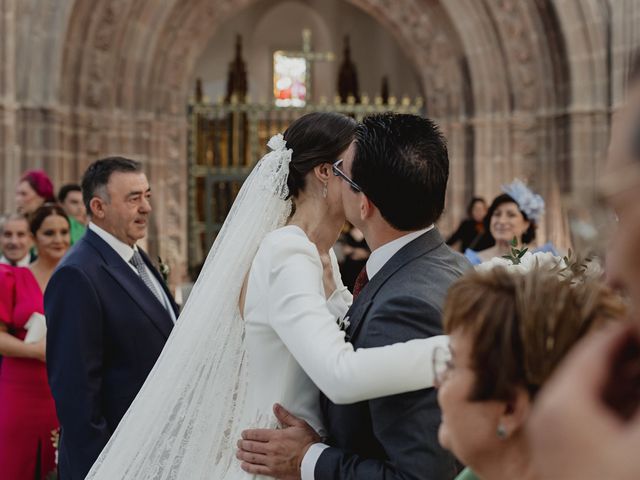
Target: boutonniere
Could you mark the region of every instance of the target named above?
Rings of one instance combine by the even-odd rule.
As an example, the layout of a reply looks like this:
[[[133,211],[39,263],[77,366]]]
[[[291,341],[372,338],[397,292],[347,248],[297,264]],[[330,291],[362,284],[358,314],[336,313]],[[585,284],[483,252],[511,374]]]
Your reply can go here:
[[[168,284],[168,278],[170,273],[170,269],[169,265],[163,262],[162,258],[158,255],[158,265],[159,271],[166,285],[167,282]]]
[[[340,317],[337,319],[337,323],[340,329],[341,330],[346,332],[350,325],[349,316],[343,316],[345,317]]]

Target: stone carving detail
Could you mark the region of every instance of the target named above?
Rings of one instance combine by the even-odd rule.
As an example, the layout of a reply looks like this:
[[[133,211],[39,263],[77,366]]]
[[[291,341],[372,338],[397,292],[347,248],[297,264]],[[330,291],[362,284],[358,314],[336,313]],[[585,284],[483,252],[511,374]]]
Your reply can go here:
[[[123,18],[125,4],[123,0],[111,0],[102,10],[94,32],[92,44],[94,48],[88,57],[90,62],[86,82],[86,105],[95,108],[112,104],[112,91],[114,83],[112,79],[113,66],[118,58],[112,52],[114,46],[116,33]]]
[[[86,96],[86,104],[90,107],[98,109],[105,103],[105,100],[108,95],[108,88],[104,83],[104,76],[107,69],[104,61],[98,60],[99,54],[96,54],[89,67],[87,83],[86,87],[87,91]]]
[[[117,28],[117,24],[122,8],[122,3],[118,0],[113,0],[107,4],[103,10],[102,15],[97,26],[93,44],[98,50],[107,51],[113,44],[113,39]]]
[[[164,4],[164,23],[157,33],[158,42],[149,53],[157,59],[143,59],[151,68],[145,86],[137,87],[136,106],[163,120],[152,120],[157,127],[149,131],[136,127],[129,137],[113,139],[97,124],[102,117],[94,115],[87,126],[86,152],[91,156],[99,154],[107,137],[113,146],[130,139],[138,154],[152,155],[158,182],[163,183],[164,205],[162,222],[167,229],[161,245],[163,252],[185,252],[186,227],[183,223],[184,185],[182,176],[171,174],[168,165],[180,164],[185,152],[184,110],[189,88],[190,74],[200,45],[204,45],[214,28],[234,12],[253,4],[258,0],[172,0]],[[447,23],[438,20],[445,15],[439,2],[419,0],[349,0],[354,4],[383,21],[387,27],[397,33],[408,54],[413,60],[423,79],[428,114],[441,122],[445,128],[465,111],[462,63],[463,54],[454,32]],[[114,102],[117,88],[123,89],[137,80],[115,78],[115,67],[120,61],[116,40],[120,31],[129,28],[131,21],[127,17],[142,18],[151,11],[152,0],[139,0],[133,8],[131,0],[103,0],[95,13],[99,16],[93,24],[84,54],[83,103],[98,112],[110,109]],[[527,24],[521,17],[527,11],[518,0],[487,0],[500,18],[501,35],[510,61],[509,71],[518,94],[518,109],[532,110],[538,97],[534,64],[536,60]],[[519,155],[535,155],[537,146],[535,142],[536,121],[511,126],[514,147]],[[146,143],[139,140],[144,133],[152,136]],[[136,60],[126,57],[128,63]]]
[[[184,206],[186,199],[184,188],[186,184],[185,174],[186,170],[186,163],[182,154],[185,149],[185,135],[181,120],[177,118],[170,122],[166,129],[167,141],[167,151],[170,163],[182,167],[166,171],[166,206],[167,244],[162,247],[166,250],[170,261],[175,265],[186,264],[186,234],[187,228],[185,210]]]
[[[461,113],[462,85],[462,74],[458,64],[459,57],[454,46],[455,42],[441,24],[432,21],[431,13],[424,3],[411,0],[403,1],[401,7],[396,0],[351,0],[356,4],[361,6],[364,10],[381,15],[391,23],[393,29],[401,33],[410,45],[413,58],[426,81],[427,109],[430,116],[440,119]]]
[[[184,104],[188,90],[188,75],[194,55],[193,45],[205,41],[209,38],[212,28],[233,12],[238,11],[256,0],[223,0],[202,2],[196,0],[187,5],[178,2],[175,7],[176,12],[171,14],[162,34],[163,42],[158,51],[169,52],[169,56],[162,71],[154,73],[163,78],[163,83],[166,83],[168,90],[160,93],[161,103],[158,107],[163,111],[176,115],[184,111]],[[178,14],[178,10],[184,11],[188,8],[197,18],[195,22],[185,22],[184,16]]]
[[[493,5],[494,13],[508,61],[512,90],[514,94],[514,109],[517,116],[512,119],[511,126],[513,146],[512,162],[514,170],[513,175],[527,177],[535,174],[537,170],[538,160],[541,154],[539,136],[541,134],[535,113],[541,102],[541,81],[544,77],[537,67],[536,46],[533,39],[537,34],[531,31],[530,27],[526,2],[515,0],[494,0]]]
[[[425,80],[425,88],[427,96],[427,107],[431,116],[438,118],[445,118],[452,114],[457,115],[462,109],[461,103],[463,83],[459,60],[461,56],[445,27],[432,19],[432,7],[426,7],[424,2],[416,0],[349,0],[378,18],[384,18],[387,24],[404,38],[408,53],[413,59]],[[157,109],[170,114],[178,114],[183,111],[185,100],[188,94],[188,75],[197,52],[192,47],[209,39],[211,30],[231,13],[253,4],[256,0],[194,0],[177,3],[170,15],[161,35],[161,43],[156,51],[168,52],[168,56],[154,73],[155,78],[162,79],[163,89],[154,96]],[[191,16],[184,15],[185,11],[193,12]]]
[[[502,43],[509,59],[509,67],[515,95],[516,109],[533,110],[538,105],[539,97],[539,86],[536,80],[542,78],[536,70],[534,53],[535,49],[532,39],[534,33],[530,31],[526,22],[527,15],[525,2],[514,0],[498,0],[495,4],[496,10],[495,14],[498,26],[501,32]]]
[[[86,126],[86,152],[91,156],[95,156],[99,154],[101,150],[102,136],[104,130],[96,114],[94,113],[89,115]]]

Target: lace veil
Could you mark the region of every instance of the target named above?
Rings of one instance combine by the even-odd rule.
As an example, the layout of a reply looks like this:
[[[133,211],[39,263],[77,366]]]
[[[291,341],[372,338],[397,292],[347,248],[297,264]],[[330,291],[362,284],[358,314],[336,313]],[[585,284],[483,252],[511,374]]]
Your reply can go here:
[[[272,151],[261,159],[243,185],[224,224],[209,253],[202,271],[163,351],[139,393],[91,470],[86,479],[183,479],[224,478],[224,473],[235,468],[235,443],[242,425],[238,425],[246,399],[246,373],[244,339],[244,325],[238,309],[238,301],[244,279],[261,241],[266,234],[284,224],[291,210],[291,202],[284,199],[288,196],[287,179],[292,150],[287,149],[282,134],[270,138],[268,145]]]

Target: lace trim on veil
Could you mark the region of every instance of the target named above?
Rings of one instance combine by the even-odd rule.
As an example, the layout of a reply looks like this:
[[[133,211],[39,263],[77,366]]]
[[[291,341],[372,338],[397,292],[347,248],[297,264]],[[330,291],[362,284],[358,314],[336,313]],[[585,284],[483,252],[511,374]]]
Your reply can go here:
[[[244,279],[262,239],[268,233],[284,225],[291,211],[287,183],[292,150],[288,149],[282,135],[278,134],[267,143],[271,151],[260,160],[243,185],[224,224],[209,253],[203,269],[164,349],[142,388],[88,475],[86,479],[175,479],[234,478],[242,473],[234,456],[240,429],[252,425],[259,427],[274,427],[275,423],[269,412],[245,412],[247,389],[244,326],[238,307],[238,300]]]

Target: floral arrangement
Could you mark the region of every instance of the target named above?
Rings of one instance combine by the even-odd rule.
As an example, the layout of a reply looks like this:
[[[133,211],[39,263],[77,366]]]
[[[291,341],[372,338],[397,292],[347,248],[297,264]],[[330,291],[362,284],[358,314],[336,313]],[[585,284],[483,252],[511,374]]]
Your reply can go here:
[[[513,238],[510,253],[501,257],[496,257],[475,267],[476,271],[485,272],[497,267],[504,267],[515,273],[526,273],[535,268],[540,268],[551,271],[556,271],[558,275],[576,283],[587,278],[602,277],[604,272],[597,258],[589,257],[584,258],[569,250],[567,255],[563,257],[557,256],[550,252],[540,252],[532,253],[526,248],[521,250],[517,248],[517,239]]]
[[[516,201],[521,211],[524,212],[529,219],[536,222],[540,221],[545,210],[545,202],[541,196],[532,192],[520,179],[515,179],[512,183],[502,186],[502,191],[507,194]]]
[[[560,270],[567,268],[567,262],[561,257],[556,256],[549,252],[539,252],[533,253],[527,250],[518,250],[514,248],[518,256],[510,257],[496,257],[475,267],[477,271],[488,271],[496,267],[509,267],[509,269],[520,273],[525,273],[531,270],[535,267],[547,268],[552,269],[558,268]]]

